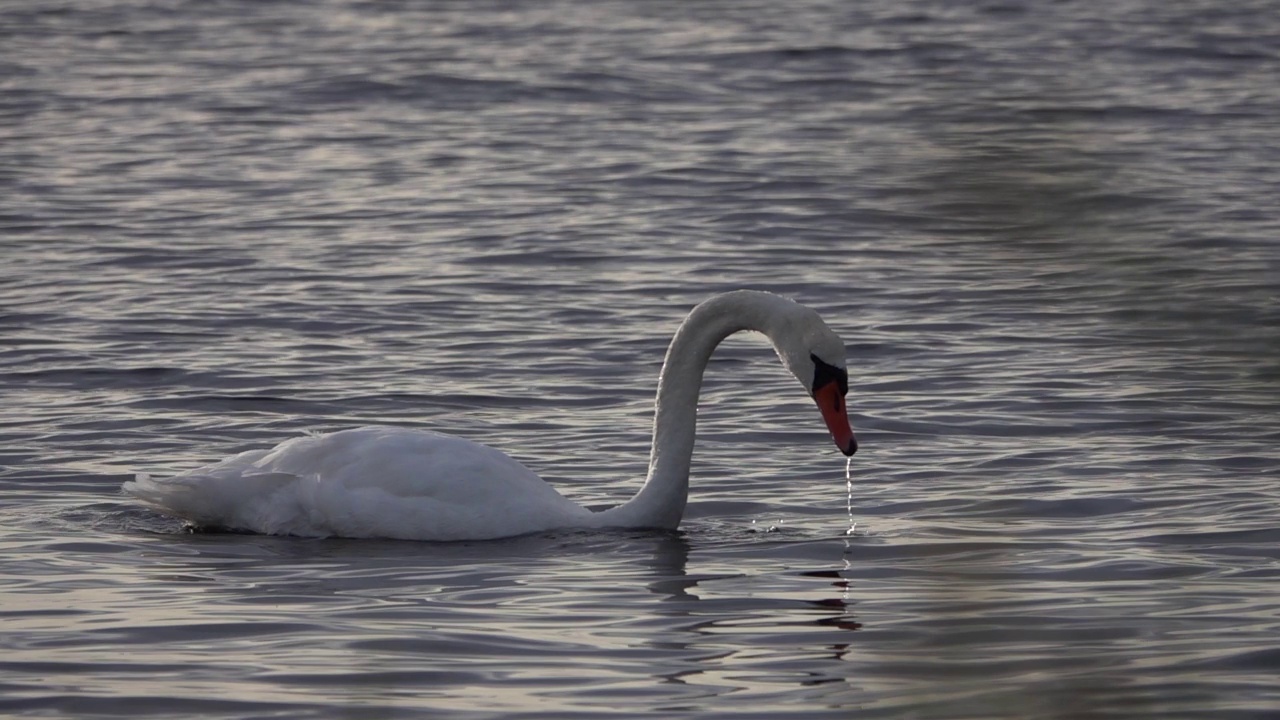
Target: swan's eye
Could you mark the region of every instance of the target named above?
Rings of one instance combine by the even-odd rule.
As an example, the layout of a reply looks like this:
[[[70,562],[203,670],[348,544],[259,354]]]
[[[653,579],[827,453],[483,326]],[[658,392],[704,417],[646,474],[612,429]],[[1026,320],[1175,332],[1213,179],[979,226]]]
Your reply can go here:
[[[848,379],[846,370],[827,363],[811,353],[810,357],[814,364],[815,370],[811,388],[814,393],[831,382],[837,382],[841,397],[848,393]]]

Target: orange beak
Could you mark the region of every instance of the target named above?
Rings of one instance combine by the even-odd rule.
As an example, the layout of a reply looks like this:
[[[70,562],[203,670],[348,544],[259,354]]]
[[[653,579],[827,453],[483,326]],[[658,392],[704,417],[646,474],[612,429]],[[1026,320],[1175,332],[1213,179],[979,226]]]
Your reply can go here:
[[[837,383],[831,382],[826,384],[814,393],[814,398],[831,435],[837,447],[847,456],[853,455],[857,449],[857,443],[849,422],[844,398],[841,394]]]

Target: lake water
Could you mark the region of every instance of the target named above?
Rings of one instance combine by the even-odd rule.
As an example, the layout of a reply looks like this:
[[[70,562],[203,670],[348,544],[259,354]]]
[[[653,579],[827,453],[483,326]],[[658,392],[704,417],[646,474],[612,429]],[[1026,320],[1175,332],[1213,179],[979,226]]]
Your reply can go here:
[[[0,9],[0,713],[9,716],[272,718],[1263,718],[1280,716],[1280,20],[1275,2],[591,2],[206,2],[15,0]],[[598,508],[629,498],[645,472],[654,382],[670,335],[690,306],[738,286],[773,290],[815,307],[847,342],[857,453],[849,518],[843,463],[811,403],[757,337],[732,337],[707,370],[688,513],[680,532],[557,533],[502,541],[452,544],[200,534],[127,501],[118,488],[137,471],[164,476],[307,432],[379,423],[443,430],[504,448],[576,500]]]

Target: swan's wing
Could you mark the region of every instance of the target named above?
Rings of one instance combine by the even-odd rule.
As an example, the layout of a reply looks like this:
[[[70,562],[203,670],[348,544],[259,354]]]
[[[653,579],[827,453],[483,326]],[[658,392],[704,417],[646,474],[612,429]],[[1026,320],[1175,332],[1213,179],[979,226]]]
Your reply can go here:
[[[304,436],[284,442],[254,462],[256,468],[266,471],[291,473],[303,477],[317,477],[328,483],[339,483],[350,490],[377,489],[394,496],[408,499],[428,497],[442,501],[465,502],[491,501],[505,492],[557,494],[540,477],[501,451],[463,438],[432,432],[384,427],[365,427],[319,436]]]
[[[413,430],[370,427],[288,440],[270,451],[247,452],[195,472],[161,480],[141,477],[125,486],[125,491],[162,512],[194,522],[272,534],[450,540],[500,537],[578,524],[591,513],[567,500],[525,467],[498,450],[456,437]]]

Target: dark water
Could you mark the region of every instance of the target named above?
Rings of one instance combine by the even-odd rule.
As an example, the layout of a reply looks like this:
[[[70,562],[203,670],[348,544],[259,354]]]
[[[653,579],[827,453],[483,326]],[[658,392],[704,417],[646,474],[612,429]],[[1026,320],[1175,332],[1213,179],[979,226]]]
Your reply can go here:
[[[0,714],[50,717],[883,718],[1268,718],[1280,713],[1280,237],[1280,11],[1274,2],[884,2],[177,3],[102,1],[0,3]],[[732,339],[708,369],[689,512],[681,533],[575,533],[457,545],[184,534],[177,524],[126,502],[117,488],[136,471],[165,475],[301,433],[378,422],[445,430],[504,448],[576,499],[596,507],[626,499],[644,474],[653,385],[667,340],[687,308],[717,291],[766,288],[815,306],[848,342],[858,452],[850,537],[842,463],[811,406],[758,340]]]

